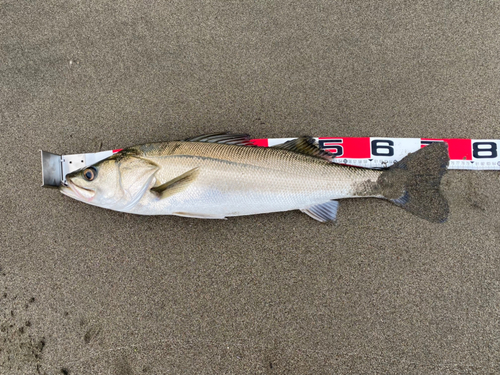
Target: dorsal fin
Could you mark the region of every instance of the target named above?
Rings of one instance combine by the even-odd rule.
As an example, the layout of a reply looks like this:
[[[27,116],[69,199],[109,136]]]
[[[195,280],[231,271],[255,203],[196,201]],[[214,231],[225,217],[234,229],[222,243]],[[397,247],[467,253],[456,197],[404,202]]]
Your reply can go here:
[[[272,146],[274,148],[282,149],[294,152],[324,159],[331,162],[335,156],[325,151],[320,149],[315,143],[313,138],[309,136],[303,136],[296,139],[288,141],[280,145]]]
[[[207,134],[189,138],[183,141],[190,142],[202,142],[215,143],[235,145],[246,146],[254,146],[250,139],[250,135],[246,134],[219,133],[212,134]]]

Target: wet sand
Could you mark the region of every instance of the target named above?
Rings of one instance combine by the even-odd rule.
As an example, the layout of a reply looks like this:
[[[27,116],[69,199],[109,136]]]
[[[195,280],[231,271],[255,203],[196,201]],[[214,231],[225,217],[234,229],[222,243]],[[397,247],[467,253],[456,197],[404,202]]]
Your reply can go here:
[[[57,190],[41,188],[39,149],[61,154],[98,151],[154,141],[180,139],[218,131],[247,132],[255,137],[360,136],[499,138],[500,98],[500,5],[496,2],[457,2],[425,1],[406,6],[392,1],[370,6],[365,1],[342,3],[184,1],[152,2],[57,1],[31,2],[5,1],[0,4],[0,212],[0,374],[343,374],[348,373],[427,374],[500,373],[500,250],[500,173],[451,171],[442,180],[443,193],[449,199],[450,217],[446,224],[431,224],[387,202],[365,199],[341,201],[337,224],[323,225],[298,212],[282,213],[209,221],[172,217],[139,217],[100,209],[63,197]]]

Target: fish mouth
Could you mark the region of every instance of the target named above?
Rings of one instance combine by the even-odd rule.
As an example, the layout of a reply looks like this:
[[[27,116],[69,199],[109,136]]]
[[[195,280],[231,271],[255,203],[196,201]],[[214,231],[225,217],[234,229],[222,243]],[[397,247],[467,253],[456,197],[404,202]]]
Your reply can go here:
[[[75,184],[73,181],[68,180],[66,185],[59,186],[61,193],[74,199],[81,200],[87,202],[91,202],[95,195],[95,191],[90,189],[84,188]]]

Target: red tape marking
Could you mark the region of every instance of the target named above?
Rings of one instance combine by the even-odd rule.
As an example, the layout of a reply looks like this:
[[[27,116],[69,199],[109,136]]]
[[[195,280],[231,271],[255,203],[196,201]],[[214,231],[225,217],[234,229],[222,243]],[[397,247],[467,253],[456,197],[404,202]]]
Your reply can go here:
[[[421,141],[444,141],[448,143],[449,149],[449,153],[450,159],[455,160],[472,160],[472,143],[471,139],[436,139],[422,138]]]

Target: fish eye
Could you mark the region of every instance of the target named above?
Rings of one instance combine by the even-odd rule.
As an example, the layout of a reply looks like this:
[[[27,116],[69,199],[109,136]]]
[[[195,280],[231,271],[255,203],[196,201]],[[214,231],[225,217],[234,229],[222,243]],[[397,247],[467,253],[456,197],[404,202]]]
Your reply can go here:
[[[90,168],[85,169],[83,173],[83,178],[84,176],[85,180],[90,181],[94,180],[97,175],[97,170],[93,167],[88,167]]]

